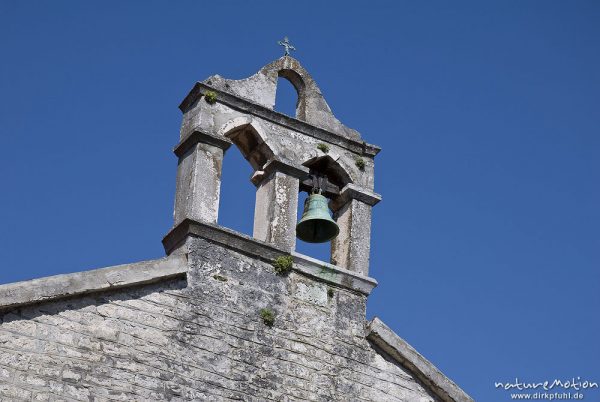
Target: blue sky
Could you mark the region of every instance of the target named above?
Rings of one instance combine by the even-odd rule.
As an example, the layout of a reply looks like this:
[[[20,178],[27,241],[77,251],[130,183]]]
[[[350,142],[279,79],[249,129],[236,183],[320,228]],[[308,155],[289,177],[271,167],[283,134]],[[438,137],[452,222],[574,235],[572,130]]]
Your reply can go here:
[[[165,255],[160,242],[171,226],[176,164],[171,150],[177,141],[181,116],[177,106],[195,82],[216,73],[229,78],[245,78],[282,54],[276,42],[286,34],[298,50],[294,55],[311,72],[337,117],[383,150],[376,159],[376,189],[385,199],[374,209],[371,274],[380,284],[369,299],[368,317],[377,315],[470,394],[481,401],[508,401],[507,392],[495,390],[492,382],[518,378],[534,381],[578,377],[600,381],[600,273],[600,157],[600,3],[592,1],[402,2],[189,2],[0,2],[0,283],[149,259]],[[226,154],[220,223],[250,234],[254,200],[248,165],[234,148]],[[290,87],[283,83],[278,97],[278,110],[289,111]],[[325,248],[300,246],[300,251],[322,257]],[[586,400],[600,397],[600,391],[588,391]]]

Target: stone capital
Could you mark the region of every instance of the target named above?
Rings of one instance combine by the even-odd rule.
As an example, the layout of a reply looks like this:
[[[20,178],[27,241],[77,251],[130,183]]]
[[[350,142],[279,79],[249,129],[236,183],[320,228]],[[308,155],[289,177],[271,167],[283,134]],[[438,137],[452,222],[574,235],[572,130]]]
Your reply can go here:
[[[183,155],[191,148],[196,144],[201,143],[211,145],[221,149],[225,151],[232,145],[231,141],[225,137],[201,131],[197,129],[195,129],[180,142],[174,149],[174,153],[179,157]]]
[[[330,207],[334,212],[338,210],[344,206],[348,201],[353,200],[357,200],[362,202],[370,206],[374,206],[382,199],[381,195],[364,188],[351,183],[349,183],[340,191],[340,195],[334,199],[332,199],[330,203]]]
[[[274,172],[279,172],[298,179],[304,179],[309,173],[309,168],[301,165],[298,165],[292,162],[273,159],[271,159],[263,166],[262,170],[256,171],[251,178],[252,183],[258,186],[262,181],[270,176]]]

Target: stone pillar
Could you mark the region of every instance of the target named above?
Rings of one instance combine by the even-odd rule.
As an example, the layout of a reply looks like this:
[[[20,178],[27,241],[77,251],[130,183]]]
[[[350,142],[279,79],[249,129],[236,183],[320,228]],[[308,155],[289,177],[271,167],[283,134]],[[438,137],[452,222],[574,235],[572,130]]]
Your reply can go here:
[[[330,207],[334,212],[334,216],[340,228],[340,234],[331,242],[331,263],[368,277],[369,271],[370,237],[371,233],[371,208],[382,199],[380,195],[352,184],[348,184],[341,190],[340,195],[330,202]]]
[[[308,168],[275,160],[271,160],[265,164],[262,171],[256,172],[252,179],[253,183],[257,186],[253,235],[256,239],[271,243],[287,251],[294,251],[296,242],[295,227],[296,228],[299,187],[299,179],[305,177],[308,173]]]
[[[217,223],[218,214],[221,178],[224,152],[232,143],[224,137],[206,133],[195,130],[177,145],[174,151],[179,158],[177,176],[174,215],[175,225],[187,218],[197,221],[211,223]]]

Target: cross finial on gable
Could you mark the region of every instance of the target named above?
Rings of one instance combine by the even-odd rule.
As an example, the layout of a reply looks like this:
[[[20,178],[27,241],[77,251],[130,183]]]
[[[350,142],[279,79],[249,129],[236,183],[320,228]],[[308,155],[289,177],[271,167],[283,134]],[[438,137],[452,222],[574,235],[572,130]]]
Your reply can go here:
[[[289,41],[288,36],[284,37],[283,41],[278,41],[278,43],[279,45],[284,47],[285,48],[285,52],[284,55],[287,56],[290,54],[290,50],[295,51],[296,49]]]

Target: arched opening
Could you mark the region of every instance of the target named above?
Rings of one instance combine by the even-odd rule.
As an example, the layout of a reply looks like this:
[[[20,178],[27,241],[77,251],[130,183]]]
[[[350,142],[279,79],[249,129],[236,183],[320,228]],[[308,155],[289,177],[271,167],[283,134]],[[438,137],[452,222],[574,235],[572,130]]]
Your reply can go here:
[[[254,170],[245,159],[240,151],[236,146],[232,146],[226,152],[223,161],[219,210],[218,221],[219,225],[226,227],[251,236],[253,228],[255,199],[255,187],[249,180]]]
[[[305,86],[303,79],[295,70],[283,69],[278,72],[278,77],[275,102],[275,110],[279,112],[301,120],[305,120],[305,102],[304,98]]]
[[[296,118],[297,112],[298,100],[299,96],[295,88],[292,84],[288,79],[279,77],[277,83],[275,105],[275,110],[288,116]]]
[[[327,178],[328,183],[327,188],[322,188],[322,194],[330,200],[336,197],[340,190],[347,184],[351,182],[350,177],[341,165],[328,155],[325,155],[308,160],[303,165],[309,168],[311,173],[321,175]],[[324,261],[330,262],[331,256],[331,242],[321,243],[308,243],[298,239],[296,246],[296,251],[302,254]],[[304,211],[305,203],[312,191],[311,183],[306,181],[300,183],[300,192],[298,200],[298,220],[299,222]]]
[[[239,118],[225,125],[223,129],[223,135],[231,140],[235,144],[226,151],[223,163],[221,183],[220,205],[218,222],[221,225],[251,236],[253,232],[256,196],[256,188],[250,180],[255,171],[260,170],[269,159],[273,157],[273,152],[249,120],[245,118]]]

